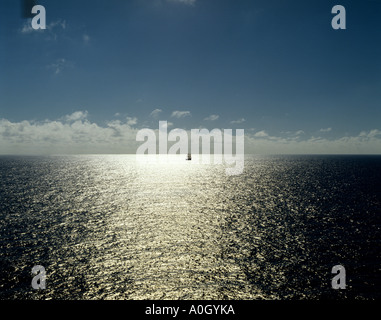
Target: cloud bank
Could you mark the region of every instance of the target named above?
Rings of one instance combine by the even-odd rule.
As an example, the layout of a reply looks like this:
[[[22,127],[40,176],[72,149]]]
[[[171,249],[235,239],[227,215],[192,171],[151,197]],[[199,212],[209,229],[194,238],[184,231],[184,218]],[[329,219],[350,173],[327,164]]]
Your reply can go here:
[[[34,121],[25,120],[18,122],[13,122],[6,119],[0,119],[0,154],[104,154],[113,153],[120,154],[131,153],[135,154],[138,147],[141,143],[136,142],[136,135],[139,130],[138,126],[139,122],[136,117],[128,117],[123,120],[117,120],[109,121],[103,126],[89,120],[87,111],[77,111],[71,114],[66,115],[56,120]],[[245,154],[264,154],[381,154],[381,130],[377,129],[367,131],[362,131],[358,134],[353,136],[347,136],[331,139],[326,138],[322,130],[324,137],[303,135],[298,132],[290,132],[277,136],[271,135],[264,130],[258,131],[245,131]]]
[[[12,122],[6,119],[0,119],[0,154],[60,154],[105,153],[134,153],[136,150],[136,134],[138,129],[131,127],[137,123],[137,118],[127,118],[125,122],[117,120],[108,122],[105,126],[101,126],[88,120],[86,111],[77,111],[72,114],[65,116],[58,120],[46,120],[42,122],[24,120],[20,122]]]

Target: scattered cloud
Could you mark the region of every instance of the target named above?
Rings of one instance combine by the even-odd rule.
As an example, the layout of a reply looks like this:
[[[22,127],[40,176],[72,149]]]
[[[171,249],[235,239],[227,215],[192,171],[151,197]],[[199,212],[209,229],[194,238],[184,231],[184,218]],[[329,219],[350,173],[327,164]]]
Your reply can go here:
[[[151,117],[157,118],[158,116],[162,111],[161,109],[157,109],[153,110],[150,114]]]
[[[209,121],[214,121],[218,119],[219,119],[219,115],[214,115],[214,114],[209,116],[205,118],[204,119],[204,120]]]
[[[59,58],[54,62],[48,65],[47,68],[53,71],[55,75],[57,75],[59,74],[65,69],[71,65],[65,58]]]
[[[322,132],[326,132],[324,133],[332,131],[332,128],[323,128],[318,131]]]
[[[135,153],[137,148],[136,141],[136,134],[138,130],[132,126],[131,118],[124,122],[117,120],[112,121],[103,126],[97,124],[86,119],[88,115],[87,111],[76,111],[57,120],[33,121],[26,120],[18,122],[12,122],[6,119],[0,119],[0,154],[46,154],[65,153],[69,154],[78,153]]]
[[[48,31],[49,29],[51,30],[56,28],[60,28],[64,30],[66,29],[66,21],[61,19],[59,19],[54,21],[53,21],[47,25],[47,27]]]
[[[173,111],[171,117],[179,118],[183,118],[189,116],[191,116],[191,113],[188,111]]]
[[[233,124],[239,124],[245,122],[245,119],[243,118],[240,119],[231,121],[230,123]]]
[[[20,33],[24,34],[28,34],[34,31],[38,31],[33,29],[31,24],[32,18],[28,18],[28,20],[27,18],[21,27],[19,31]]]
[[[300,137],[307,134],[302,130],[298,130],[296,131],[283,131],[280,133],[284,135],[282,136],[286,136],[293,137],[294,139],[297,138],[302,138]]]
[[[20,34],[30,34],[34,33],[37,34],[44,35],[46,40],[57,40],[59,33],[64,31],[66,28],[66,20],[58,19],[53,21],[46,25],[46,29],[36,29],[38,30],[33,29],[32,25],[31,24],[33,18],[28,18],[30,19],[26,19],[19,30]]]
[[[88,33],[84,31],[76,33],[75,39],[67,32],[69,29],[66,20],[62,19],[57,19],[52,21],[46,25],[46,29],[39,29],[37,30],[33,29],[31,23],[33,18],[28,18],[30,19],[26,19],[18,30],[19,33],[25,35],[37,35],[41,39],[47,41],[68,41],[70,42],[74,40],[83,43],[83,45],[87,45],[91,43],[92,39]]]
[[[87,118],[88,114],[88,112],[86,111],[77,111],[69,115],[66,115],[64,118],[64,119],[69,122],[73,121],[84,120]]]
[[[126,117],[127,122],[125,122],[129,125],[136,125],[137,123],[137,119],[136,117],[130,118],[132,117]]]
[[[264,131],[260,131],[254,134],[245,134],[245,153],[264,154],[381,154],[381,130],[375,129],[369,131],[363,131],[359,134],[354,136],[346,136],[333,139],[312,136],[302,139],[299,137],[294,135],[284,136],[272,136]]]
[[[127,117],[123,120],[112,120],[103,125],[98,124],[89,120],[89,115],[87,111],[75,111],[56,120],[35,121],[27,120],[13,122],[6,119],[0,119],[0,154],[48,154],[65,153],[70,154],[103,153],[135,153],[140,144],[136,140],[136,135],[138,131],[136,127],[138,121],[136,117]],[[310,136],[305,133],[302,138],[289,133],[278,136],[269,134],[266,130],[245,132],[245,153],[264,154],[381,154],[381,130],[376,128],[371,130],[363,131],[356,135],[328,139],[323,137]],[[167,128],[174,124],[167,122]]]
[[[66,21],[61,19],[60,19],[53,21],[47,25],[46,32],[44,33],[46,36],[45,40],[46,39],[48,41],[50,40],[57,41],[58,37],[63,35],[64,30],[65,32],[66,26]]]
[[[261,138],[266,138],[270,136],[266,133],[266,132],[262,130],[263,131],[260,131],[254,134],[254,137]]]
[[[299,130],[295,132],[294,135],[295,136],[299,136],[304,134],[306,133],[302,130]]]
[[[377,129],[372,129],[374,130],[368,131],[370,132],[362,131],[359,136],[363,138],[374,138],[378,136],[381,136],[381,131]]]

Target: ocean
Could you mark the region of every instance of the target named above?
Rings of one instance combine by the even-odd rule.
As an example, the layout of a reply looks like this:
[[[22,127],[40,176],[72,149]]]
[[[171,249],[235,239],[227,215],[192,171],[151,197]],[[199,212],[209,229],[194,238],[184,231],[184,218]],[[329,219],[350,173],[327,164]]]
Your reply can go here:
[[[95,299],[136,300],[198,299],[203,300],[293,300],[348,299],[371,300],[381,298],[380,236],[381,232],[381,156],[286,155],[278,156],[246,155],[243,174],[233,176],[225,175],[225,165],[195,164],[180,156],[165,162],[136,162],[135,155],[76,155],[70,156],[0,156],[0,300],[22,299],[91,300]],[[32,267],[42,265],[46,273],[46,288],[38,291],[32,288]],[[332,289],[332,268],[338,264],[345,268],[346,289]]]

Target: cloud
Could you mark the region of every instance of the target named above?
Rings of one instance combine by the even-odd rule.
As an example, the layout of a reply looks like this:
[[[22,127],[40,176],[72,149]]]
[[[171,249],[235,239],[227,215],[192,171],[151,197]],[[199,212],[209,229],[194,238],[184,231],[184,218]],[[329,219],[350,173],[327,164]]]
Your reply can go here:
[[[374,138],[378,136],[381,136],[381,131],[377,129],[372,129],[374,130],[368,131],[370,132],[362,131],[359,136],[363,138]]]
[[[266,133],[266,132],[262,130],[263,131],[260,131],[254,134],[254,137],[261,138],[266,138],[270,136]]]
[[[28,18],[23,24],[19,30],[20,34],[32,34],[32,33],[44,35],[46,40],[57,40],[58,34],[66,29],[66,20],[58,19],[53,21],[46,25],[46,29],[40,29],[36,30],[32,28],[31,21],[32,23],[32,18]]]
[[[264,131],[260,131],[254,134],[245,134],[245,153],[264,154],[381,154],[381,130],[375,129],[369,131],[363,131],[359,134],[354,136],[346,136],[333,139],[327,139],[325,138],[312,136],[302,139],[298,136],[293,135],[285,136],[272,136]]]
[[[204,120],[209,121],[214,121],[218,119],[219,119],[219,115],[213,115],[215,114],[211,115],[208,117],[204,118]]]
[[[230,123],[233,124],[239,124],[245,122],[245,119],[243,118],[240,119],[231,121]]]
[[[332,128],[323,128],[318,131],[322,132],[328,132],[332,131]]]
[[[61,73],[65,68],[69,66],[69,64],[65,58],[59,58],[54,62],[47,66],[47,68],[53,70],[54,74],[57,75]]]
[[[24,34],[28,34],[34,31],[38,31],[33,29],[31,23],[32,19],[30,18],[31,19],[26,19],[26,20],[23,24],[21,28],[19,30],[20,33]]]
[[[132,118],[130,117],[125,118],[127,119],[127,122],[125,122],[129,125],[136,125],[137,123],[137,118],[135,117]]]
[[[136,141],[136,135],[138,131],[136,117],[128,117],[123,120],[112,120],[102,125],[90,121],[88,112],[79,110],[55,120],[36,121],[28,120],[13,122],[6,119],[0,119],[0,154],[83,154],[92,153],[96,154],[115,153],[136,153],[137,147],[142,144]],[[245,153],[264,154],[381,154],[381,129],[376,129],[361,131],[358,135],[346,136],[329,139],[322,137],[302,135],[303,138],[291,134],[287,134],[279,136],[270,134],[265,130],[254,132],[245,132]],[[169,128],[173,123],[167,123]],[[155,128],[156,135],[159,128]]]
[[[87,118],[88,114],[88,112],[86,111],[77,111],[69,115],[66,115],[64,118],[64,119],[69,122],[74,121],[83,120]]]
[[[52,40],[56,41],[61,34],[62,36],[62,34],[66,28],[66,21],[61,19],[59,19],[54,21],[53,21],[46,26],[46,31],[44,34],[46,34],[46,40]]]
[[[375,130],[371,130],[368,134],[368,137],[371,138],[378,136],[381,136],[381,131],[376,129],[373,129]]]
[[[153,110],[150,114],[151,117],[157,118],[158,116],[162,111],[161,109],[157,109]]]
[[[189,116],[191,116],[191,113],[188,111],[173,111],[171,117],[179,118],[183,118]]]
[[[66,153],[71,154],[80,153],[135,153],[137,146],[136,137],[137,129],[133,127],[132,123],[134,118],[128,119],[124,122],[117,120],[109,122],[103,127],[86,119],[88,115],[87,111],[76,111],[57,120],[33,121],[26,120],[18,122],[12,122],[6,119],[0,119],[0,154],[43,154]]]
[[[47,29],[61,28],[61,29],[65,30],[66,28],[66,21],[61,19],[60,19],[53,21],[47,25]]]

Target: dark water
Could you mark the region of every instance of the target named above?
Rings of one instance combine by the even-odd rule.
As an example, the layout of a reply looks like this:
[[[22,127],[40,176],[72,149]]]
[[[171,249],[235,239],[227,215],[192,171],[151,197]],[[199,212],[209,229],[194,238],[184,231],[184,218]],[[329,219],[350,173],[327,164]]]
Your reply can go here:
[[[325,299],[380,299],[381,280],[380,238],[381,232],[381,156],[289,156],[269,157],[247,156],[243,175],[226,177],[223,165],[193,165],[181,158],[168,163],[136,163],[134,156],[109,156],[0,157],[0,299]],[[31,288],[32,268],[36,265],[44,266],[47,274],[46,289],[37,291]],[[343,290],[331,289],[332,267],[339,264],[345,267],[347,288]]]

